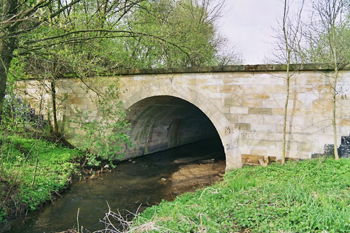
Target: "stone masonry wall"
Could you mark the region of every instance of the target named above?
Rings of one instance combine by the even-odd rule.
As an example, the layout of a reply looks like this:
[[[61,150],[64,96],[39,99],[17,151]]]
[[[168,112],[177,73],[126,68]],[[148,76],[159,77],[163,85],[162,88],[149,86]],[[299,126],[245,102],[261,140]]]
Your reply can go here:
[[[264,65],[260,66],[210,67],[197,69],[149,70],[120,71],[114,75],[120,79],[121,99],[127,108],[148,97],[157,96],[171,96],[180,98],[189,102],[196,106],[211,120],[219,135],[226,153],[227,169],[242,167],[242,160],[248,156],[269,156],[281,158],[282,152],[283,117],[286,94],[286,77],[285,66]],[[325,144],[333,144],[332,112],[333,104],[332,100],[333,74],[328,67],[309,66],[294,67],[290,84],[290,99],[288,107],[287,138],[287,157],[305,159],[316,153],[323,153]],[[81,81],[73,79],[62,79],[57,82],[57,93],[62,103],[59,114],[62,121],[66,118],[72,117],[70,109],[73,106],[90,111],[91,118],[98,117],[98,110],[93,101],[96,96]],[[341,136],[348,136],[350,127],[350,71],[346,70],[340,72],[337,88],[337,131],[339,144]],[[19,89],[26,90],[26,96],[30,103],[37,108],[38,102],[34,101],[33,97],[38,98],[38,94],[43,93],[42,104],[49,109],[50,95],[35,87],[37,81],[33,80],[19,81]],[[65,125],[66,130],[74,136],[74,125]],[[109,77],[110,81],[117,78]]]

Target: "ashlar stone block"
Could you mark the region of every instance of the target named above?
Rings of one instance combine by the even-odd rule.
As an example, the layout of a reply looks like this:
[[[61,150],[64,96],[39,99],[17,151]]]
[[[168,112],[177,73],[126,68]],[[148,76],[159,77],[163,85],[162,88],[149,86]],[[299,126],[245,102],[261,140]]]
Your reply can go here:
[[[271,115],[272,113],[272,109],[270,108],[249,108],[249,114],[258,114],[267,115]]]
[[[244,115],[249,113],[249,108],[247,107],[230,107],[230,113],[233,114]]]

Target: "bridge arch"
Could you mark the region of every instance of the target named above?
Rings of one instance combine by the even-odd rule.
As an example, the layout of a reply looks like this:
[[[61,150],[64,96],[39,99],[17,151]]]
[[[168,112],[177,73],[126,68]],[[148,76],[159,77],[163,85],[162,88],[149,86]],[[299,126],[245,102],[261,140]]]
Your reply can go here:
[[[124,107],[129,108],[141,100],[155,96],[169,96],[179,98],[192,104],[202,111],[211,121],[220,137],[226,156],[227,169],[238,168],[242,166],[242,161],[247,162],[257,163],[257,158],[269,156],[278,160],[282,158],[283,136],[284,102],[286,97],[285,84],[286,65],[247,65],[245,66],[207,67],[193,67],[169,69],[131,70],[119,70],[114,72],[112,76],[106,77],[105,81],[119,81],[118,87],[121,91],[120,100],[125,103]],[[329,85],[329,77],[333,70],[327,65],[313,64],[291,65],[294,74],[291,88],[293,97],[289,106],[287,119],[288,133],[287,157],[294,159],[308,159],[314,155],[329,154],[334,142],[334,131],[332,125],[332,115],[329,110],[333,106],[332,97],[332,89]],[[77,108],[87,112],[91,120],[99,116],[99,110],[94,100],[96,95],[86,84],[90,82],[88,77],[84,82],[77,79],[66,78],[55,80],[56,94],[61,106],[58,110],[58,115],[61,121],[60,128],[69,140],[81,132],[79,125],[66,121],[77,114],[71,109]],[[339,142],[341,137],[348,137],[350,123],[348,114],[350,107],[349,94],[350,72],[348,66],[339,72],[339,84],[337,102],[337,133]],[[50,94],[43,90],[44,86],[34,79],[17,81],[18,96],[22,96],[39,112],[50,117],[48,113],[52,107]],[[98,88],[103,89],[104,82],[100,82]],[[91,83],[95,83],[95,78],[91,78]]]
[[[226,156],[226,170],[242,167],[241,156],[238,146],[238,139],[239,133],[226,118],[219,108],[206,97],[198,92],[187,87],[172,85],[159,87],[150,85],[131,92],[124,93],[124,106],[128,111],[128,117],[131,122],[132,126],[130,133],[132,138],[140,138],[140,134],[149,134],[151,128],[157,128],[153,125],[158,121],[164,122],[166,117],[169,117],[168,122],[161,126],[164,129],[159,128],[158,131],[167,131],[167,139],[162,140],[156,136],[152,136],[153,142],[158,140],[158,144],[154,144],[143,141],[136,145],[136,149],[132,149],[128,148],[128,153],[132,156],[138,156],[175,146],[185,142],[191,142],[194,138],[201,139],[199,135],[202,134],[209,137],[215,134],[219,136]],[[183,116],[187,116],[192,115],[196,120],[193,121],[195,130],[186,138],[178,134],[183,124],[181,117],[176,118],[180,112],[180,107],[188,109],[182,112]],[[144,128],[138,128],[137,124],[143,124]],[[203,123],[203,128],[198,126]],[[161,132],[155,132],[161,135]],[[145,118],[140,120],[143,116]]]

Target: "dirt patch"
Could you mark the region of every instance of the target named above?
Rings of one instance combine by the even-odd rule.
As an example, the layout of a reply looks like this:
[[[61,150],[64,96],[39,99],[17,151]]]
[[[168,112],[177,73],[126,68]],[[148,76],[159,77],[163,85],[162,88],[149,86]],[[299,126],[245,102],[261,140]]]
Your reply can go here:
[[[204,186],[208,186],[215,183],[215,182],[220,180],[225,172],[225,168],[226,164],[225,161],[219,161],[217,162],[207,163],[189,164],[180,166],[178,171],[174,173],[170,178],[172,185],[171,185],[173,193],[177,194],[194,191],[199,188]]]

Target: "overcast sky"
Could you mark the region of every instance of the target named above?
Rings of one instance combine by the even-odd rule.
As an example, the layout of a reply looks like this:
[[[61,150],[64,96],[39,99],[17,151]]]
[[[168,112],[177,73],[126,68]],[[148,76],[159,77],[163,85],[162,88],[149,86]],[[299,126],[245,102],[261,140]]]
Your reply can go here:
[[[245,64],[260,64],[264,62],[265,55],[269,54],[274,49],[272,37],[273,31],[270,29],[277,26],[277,19],[282,17],[283,7],[281,0],[226,0],[226,6],[224,10],[224,14],[219,23],[220,32],[229,39],[230,44],[235,46],[235,47],[243,56]]]

